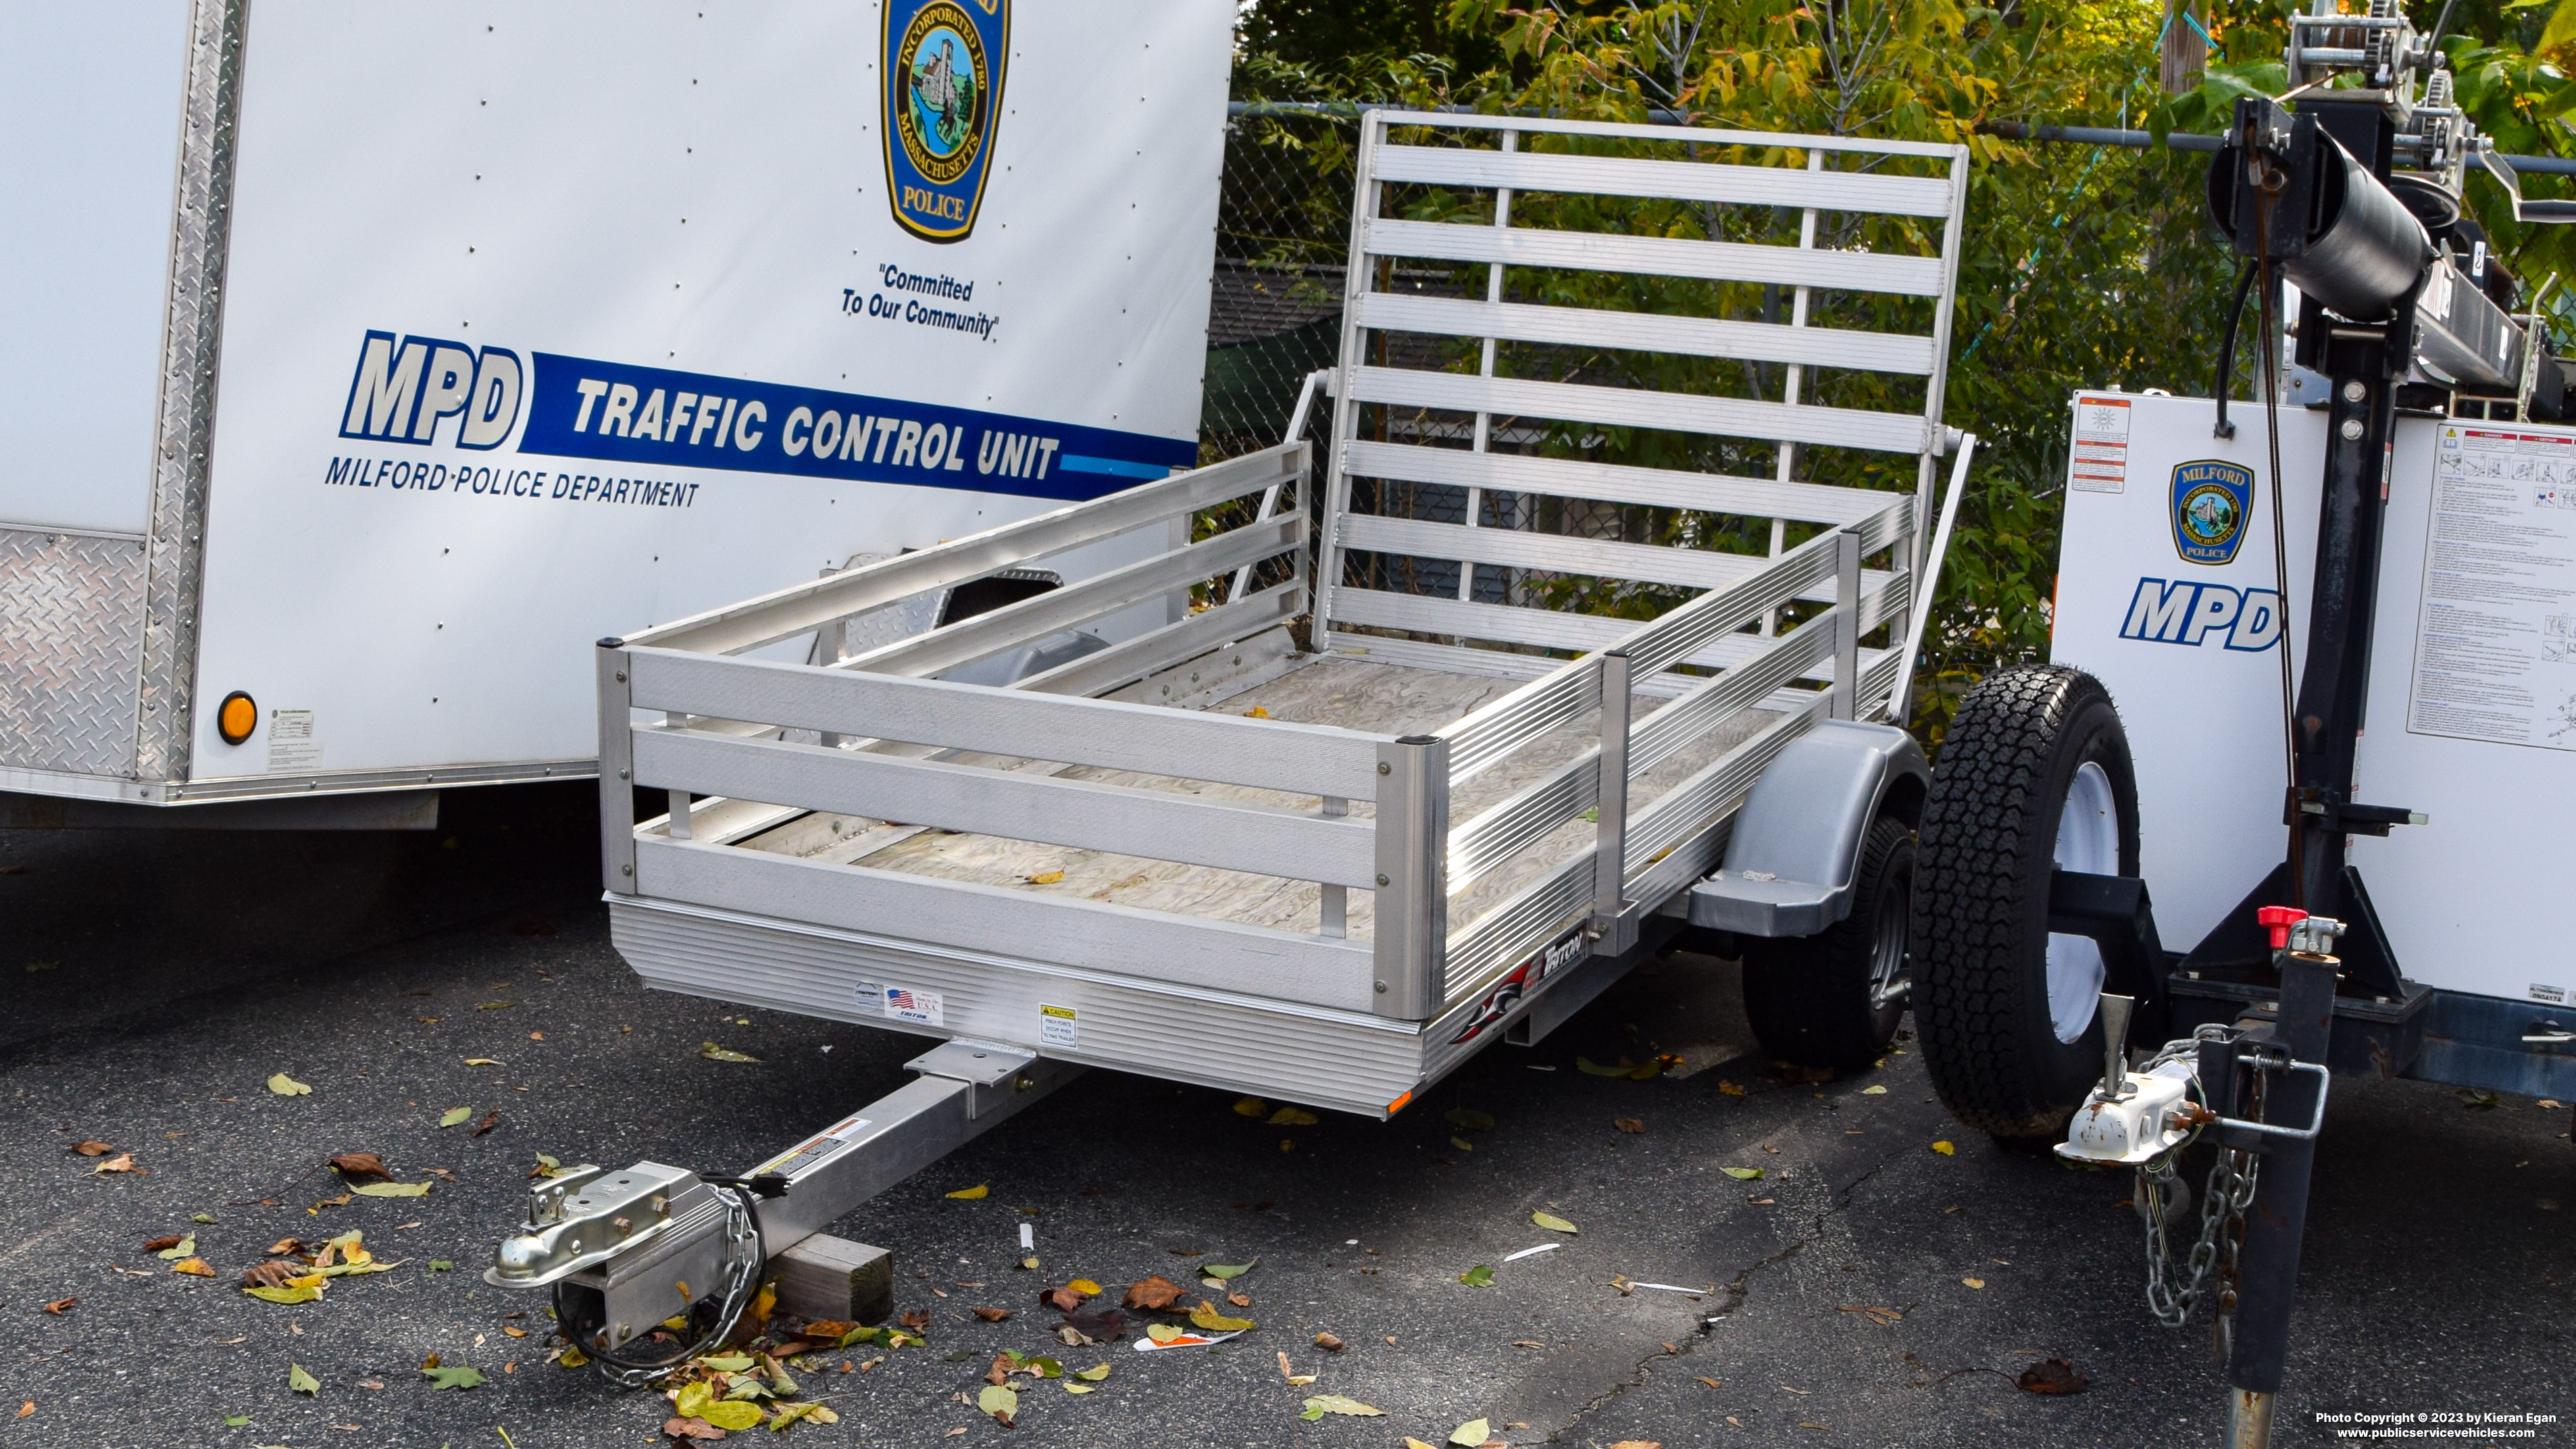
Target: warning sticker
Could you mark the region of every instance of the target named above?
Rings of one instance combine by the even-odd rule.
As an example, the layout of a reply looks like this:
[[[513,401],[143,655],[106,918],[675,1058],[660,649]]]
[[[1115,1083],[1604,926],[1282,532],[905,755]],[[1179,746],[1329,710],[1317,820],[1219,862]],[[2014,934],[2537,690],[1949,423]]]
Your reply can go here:
[[[1039,1036],[1041,1045],[1074,1048],[1079,1046],[1079,1023],[1077,1010],[1069,1007],[1040,1004]]]
[[[2133,400],[2127,398],[2084,395],[2077,398],[2068,487],[2076,491],[2121,493],[2125,491]]]
[[[318,769],[322,764],[323,746],[314,734],[314,711],[307,709],[274,709],[271,713],[266,770],[270,772],[302,772]]]
[[[855,1115],[831,1126],[814,1138],[754,1169],[751,1177],[774,1173],[793,1179],[817,1166],[842,1149],[852,1144],[870,1125],[869,1119]]]

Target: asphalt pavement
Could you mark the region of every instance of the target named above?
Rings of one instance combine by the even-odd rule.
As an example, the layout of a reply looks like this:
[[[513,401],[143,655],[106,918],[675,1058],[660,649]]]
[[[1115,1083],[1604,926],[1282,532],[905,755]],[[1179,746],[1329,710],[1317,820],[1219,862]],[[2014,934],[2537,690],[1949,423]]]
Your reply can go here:
[[[836,1355],[802,1378],[841,1418],[787,1430],[790,1444],[1168,1446],[1439,1444],[1479,1417],[1507,1445],[2116,1445],[2216,1443],[2223,1392],[2204,1315],[2180,1332],[2155,1326],[2142,1301],[2143,1242],[2127,1178],[2004,1150],[1946,1120],[1904,1044],[1879,1070],[1819,1084],[1767,1069],[1748,1043],[1730,964],[1681,954],[1641,970],[1535,1049],[1497,1046],[1386,1124],[1328,1114],[1314,1125],[1268,1126],[1222,1092],[1094,1072],[852,1214],[833,1230],[895,1253],[897,1307],[928,1312],[927,1346]],[[0,834],[0,1181],[0,1323],[7,1324],[0,1446],[638,1446],[661,1441],[662,1400],[548,1363],[546,1304],[479,1281],[537,1162],[657,1160],[735,1171],[900,1085],[921,1039],[644,991],[608,944],[585,787],[451,794],[440,831],[397,835],[101,831]],[[2320,1414],[2570,1413],[2568,1207],[2576,1190],[2566,1111],[2411,1082],[2337,1081],[2322,1146],[2278,1444],[2340,1443]],[[1254,1330],[1211,1350],[1062,1349],[1036,1292],[1076,1276],[1111,1284],[1240,1262]],[[333,1279],[320,1302],[280,1306],[243,1294],[236,1276],[279,1237],[325,1238],[355,1228],[390,1272]],[[1095,1394],[1038,1384],[1008,1430],[972,1407],[987,1364],[1002,1348],[1112,1365]],[[347,1199],[326,1158],[369,1151],[426,1196]],[[2081,1394],[2025,1392],[2022,1371],[2059,1357],[2088,1380]],[[141,1245],[188,1232],[213,1277],[190,1276]],[[1586,1074],[1576,1060],[1682,1059],[1647,1081]],[[480,1371],[479,1388],[438,1389],[420,1370],[429,1355]],[[1313,1394],[1343,1395],[1383,1414],[1300,1420]],[[2557,1423],[2527,1438],[2484,1427],[2449,1444],[2566,1443]],[[1040,1268],[1018,1268],[1020,1224],[1034,1226]],[[707,1042],[760,1060],[709,1060]]]

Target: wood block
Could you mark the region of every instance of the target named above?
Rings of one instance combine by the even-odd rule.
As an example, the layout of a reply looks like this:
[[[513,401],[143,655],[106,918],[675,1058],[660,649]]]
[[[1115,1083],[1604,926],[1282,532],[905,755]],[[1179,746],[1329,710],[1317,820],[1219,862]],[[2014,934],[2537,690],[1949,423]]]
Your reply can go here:
[[[772,1257],[769,1270],[777,1286],[776,1309],[795,1318],[840,1320],[872,1325],[884,1323],[892,1314],[892,1262],[889,1250],[817,1233]]]

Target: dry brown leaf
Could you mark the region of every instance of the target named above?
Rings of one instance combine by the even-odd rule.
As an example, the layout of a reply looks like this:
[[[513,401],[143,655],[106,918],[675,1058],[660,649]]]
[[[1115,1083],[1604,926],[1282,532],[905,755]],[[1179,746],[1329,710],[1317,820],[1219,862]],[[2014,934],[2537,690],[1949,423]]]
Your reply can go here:
[[[971,1310],[977,1318],[987,1322],[998,1323],[1007,1320],[1011,1315],[1011,1310],[995,1307],[975,1307]]]
[[[350,1152],[334,1156],[329,1160],[332,1167],[352,1177],[369,1177],[390,1179],[390,1175],[378,1154],[370,1152]]]
[[[173,1234],[154,1238],[144,1243],[140,1249],[144,1252],[156,1253],[179,1246],[185,1239],[185,1235]]]
[[[72,1308],[78,1301],[76,1297],[65,1297],[44,1303],[43,1308],[46,1313],[58,1316]]]
[[[915,1330],[926,1330],[929,1325],[929,1314],[927,1309],[914,1309],[906,1311],[899,1316],[898,1323],[902,1327]]]
[[[2016,1381],[2018,1386],[2028,1392],[2046,1395],[2070,1395],[2084,1392],[2089,1384],[2088,1376],[2075,1369],[2069,1360],[2062,1358],[2051,1358],[2027,1367]]]
[[[81,1155],[91,1157],[104,1156],[114,1151],[113,1147],[105,1142],[92,1139],[73,1144],[72,1150]]]
[[[698,1418],[675,1418],[666,1421],[662,1428],[663,1434],[673,1439],[717,1440],[725,1437],[726,1431]]]
[[[1318,1332],[1314,1338],[1314,1342],[1318,1347],[1330,1352],[1340,1353],[1346,1347],[1345,1342],[1329,1332]]]
[[[1157,1274],[1133,1283],[1124,1298],[1125,1306],[1153,1311],[1165,1310],[1181,1298],[1184,1290],[1178,1285]]]
[[[1722,1383],[1710,1376],[1695,1376],[1696,1380],[1713,1389],[1722,1389]]]
[[[280,1256],[298,1252],[304,1245],[299,1238],[289,1236],[279,1240],[265,1250],[267,1256]]]
[[[22,1401],[21,1407],[13,1417],[23,1419],[32,1415],[36,1409],[36,1403],[32,1400]]]
[[[1067,1314],[1077,1311],[1085,1299],[1083,1295],[1069,1287],[1056,1287],[1044,1290],[1038,1295],[1042,1304],[1053,1307]]]
[[[813,1320],[807,1322],[800,1332],[801,1336],[813,1339],[824,1339],[836,1341],[861,1325],[854,1322],[835,1320]]]
[[[245,1287],[283,1287],[306,1271],[302,1266],[278,1261],[265,1261],[242,1270],[241,1281]]]
[[[488,1113],[470,1132],[468,1136],[476,1138],[486,1135],[495,1129],[499,1120],[499,1112],[495,1109]]]
[[[1613,1125],[1624,1134],[1641,1134],[1646,1130],[1642,1119],[1623,1117],[1613,1119]]]
[[[1234,1306],[1241,1307],[1249,1307],[1253,1300],[1246,1294],[1239,1292],[1227,1293],[1227,1301]]]
[[[93,1173],[132,1173],[137,1172],[132,1153],[128,1152],[103,1159],[93,1167]]]
[[[984,1376],[987,1382],[994,1385],[1006,1385],[1012,1369],[1016,1366],[1007,1355],[996,1355]]]

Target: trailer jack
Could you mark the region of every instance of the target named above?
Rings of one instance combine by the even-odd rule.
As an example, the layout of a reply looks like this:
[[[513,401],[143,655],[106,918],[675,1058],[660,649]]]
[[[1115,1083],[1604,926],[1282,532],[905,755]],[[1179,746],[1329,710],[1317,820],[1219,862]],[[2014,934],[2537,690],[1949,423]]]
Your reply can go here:
[[[553,1290],[561,1331],[609,1376],[630,1387],[652,1382],[728,1337],[757,1289],[776,1267],[782,1306],[810,1317],[874,1321],[884,1316],[891,1262],[885,1253],[831,1238],[820,1231],[855,1207],[1037,1101],[1084,1069],[1004,1046],[953,1039],[906,1063],[917,1079],[735,1178],[645,1161],[613,1174],[586,1163],[532,1186],[522,1228],[499,1244],[484,1280],[499,1288]]]
[[[2281,991],[2269,1014],[2256,1007],[2232,1025],[2205,1024],[2191,1037],[2167,1043],[2135,1072],[2127,1065],[2125,1035],[2134,1002],[2123,996],[2101,997],[2107,1069],[2056,1151],[2070,1160],[2128,1164],[2137,1169],[2136,1201],[2146,1222],[2149,1306],[2161,1323],[2179,1328],[2205,1290],[2213,1293],[2218,1341],[2230,1382],[2227,1440],[2230,1449],[2260,1449],[2268,1443],[2274,1399],[2281,1385],[2315,1139],[2322,1129],[2329,1079],[2326,1062],[2339,960],[2332,952],[2345,924],[2285,907],[2264,907],[2259,922],[2271,935]],[[2207,1135],[2219,1149],[2203,1193],[2201,1234],[2178,1264],[2168,1242],[2169,1219],[2181,1217],[2190,1197],[2175,1168],[2181,1152]]]

